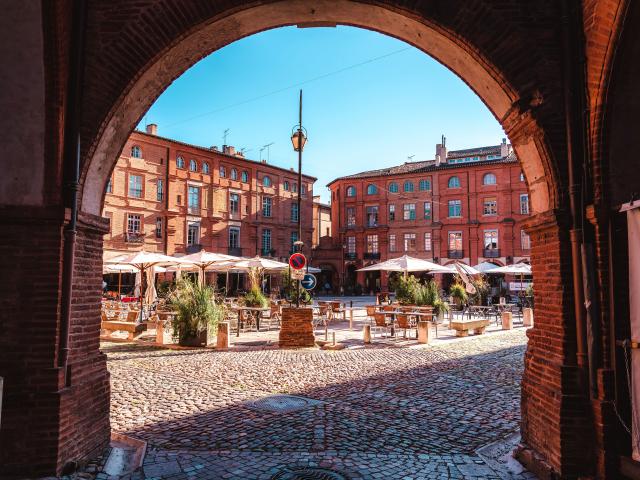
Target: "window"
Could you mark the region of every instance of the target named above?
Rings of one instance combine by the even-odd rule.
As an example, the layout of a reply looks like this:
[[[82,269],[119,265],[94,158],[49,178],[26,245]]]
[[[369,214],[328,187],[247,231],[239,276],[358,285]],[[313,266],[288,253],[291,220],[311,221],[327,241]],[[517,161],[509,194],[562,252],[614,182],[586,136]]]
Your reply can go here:
[[[461,200],[450,200],[448,203],[448,217],[461,217]]]
[[[396,240],[396,236],[395,234],[391,234],[390,236],[389,234],[389,251],[392,252],[396,252],[397,250]]]
[[[356,217],[355,208],[353,207],[348,207],[347,210],[347,227],[354,227],[356,224]]]
[[[355,255],[356,253],[356,239],[354,236],[351,236],[347,237],[347,253],[351,255]]]
[[[424,202],[424,219],[427,220],[431,220],[432,216],[432,206],[431,202]]]
[[[484,230],[484,248],[492,250],[498,248],[498,230],[496,229]]]
[[[407,252],[415,251],[416,249],[416,234],[414,233],[405,233],[404,236],[404,251]]]
[[[490,154],[492,155],[487,155],[486,159],[489,160],[499,159],[503,157],[499,154]]]
[[[370,183],[367,187],[367,195],[372,195],[377,194],[377,188],[375,185],[371,184]]]
[[[346,196],[349,197],[354,197],[356,194],[356,190],[354,186],[348,186],[346,190]]]
[[[290,189],[290,185],[288,181],[284,181],[284,185],[283,187],[285,191],[289,191]]]
[[[413,192],[414,190],[414,186],[413,182],[409,181],[406,181],[403,186],[404,192]]]
[[[395,219],[395,206],[394,204],[390,204],[389,207],[389,221],[394,221]]]
[[[127,233],[141,233],[141,215],[133,214],[128,214],[127,219]]]
[[[133,146],[131,149],[131,157],[136,158],[142,158],[142,152],[140,147],[138,146]]]
[[[143,191],[142,176],[138,175],[133,175],[129,174],[129,189],[128,196],[135,198],[142,198]]]
[[[292,186],[292,191],[293,193],[297,193],[298,189],[298,187],[297,183],[293,183]]]
[[[448,246],[450,251],[462,251],[462,232],[457,231],[455,232],[449,232],[448,239]]]
[[[111,176],[108,180],[105,191],[107,193],[112,193],[113,191],[112,181]]]
[[[162,179],[158,179],[157,182],[157,201],[162,201],[164,196],[163,180]]]
[[[431,189],[431,184],[430,180],[426,179],[421,179],[419,182],[419,190],[422,191],[430,191]]]
[[[156,219],[155,234],[156,238],[162,238],[163,223],[163,219],[161,217],[157,217]]]
[[[247,171],[245,170],[243,170],[241,174],[241,181],[244,183],[248,183],[249,179],[249,176]]]
[[[239,213],[240,203],[240,199],[239,194],[235,193],[230,193],[230,204],[229,208],[231,215],[235,215]]]
[[[448,188],[459,188],[460,186],[460,181],[458,177],[457,176],[453,176],[449,178],[448,183]]]
[[[262,182],[264,187],[271,187],[272,183],[272,182],[269,176],[264,176],[263,178],[263,182]]]
[[[230,249],[238,249],[240,246],[240,228],[238,227],[229,227],[229,236],[228,245]]]
[[[488,173],[483,176],[483,185],[495,185],[497,182],[495,174],[491,173]]]
[[[522,183],[523,182],[525,181],[525,177],[523,172],[521,171],[519,175],[519,179]]]
[[[521,194],[520,197],[520,213],[523,214],[529,214],[529,198],[528,194]]]
[[[202,167],[202,172],[205,174],[209,174],[210,172],[210,168],[208,163],[207,162],[203,162]]]
[[[272,205],[272,198],[267,196],[263,196],[262,201],[262,213],[263,217],[271,217]]]
[[[307,186],[304,184],[302,184],[301,187],[301,195],[302,197],[306,197],[307,193]]]
[[[432,249],[432,239],[431,232],[425,232],[424,235],[424,247],[425,251],[431,251]]]
[[[200,188],[195,186],[188,186],[188,208],[190,212],[199,210],[200,206]]]
[[[219,168],[219,175],[221,178],[225,178],[226,176],[226,169],[225,167],[221,165]]]
[[[237,170],[238,169],[232,168],[230,172],[230,179],[233,180],[237,180],[238,178],[238,174]]]
[[[292,203],[291,206],[291,221],[293,222],[297,222],[299,218],[299,214],[298,205],[297,203]]]
[[[181,205],[182,203],[182,196],[180,195],[176,195],[176,203],[177,205]]]
[[[298,232],[296,231],[292,231],[290,235],[291,246],[290,247],[290,248],[293,253],[296,249],[296,245],[295,244],[298,240]]]
[[[415,220],[416,218],[416,206],[415,202],[410,204],[404,204],[403,207],[403,219],[406,220]]]
[[[367,227],[373,227],[377,226],[378,222],[378,206],[370,206],[366,207],[366,217]]]
[[[524,230],[521,230],[521,248],[524,250],[530,250],[531,246],[530,237]]]
[[[270,255],[272,247],[272,233],[270,229],[263,229],[262,232],[262,254],[266,256]]]
[[[179,155],[176,159],[176,167],[182,169],[184,169],[184,159],[180,156]]]
[[[397,193],[399,191],[398,184],[394,182],[393,182],[389,184],[389,192],[393,193]]]
[[[193,159],[192,158],[189,162],[189,170],[193,172],[196,172],[197,170],[197,162]]]
[[[366,252],[368,253],[377,254],[379,251],[379,246],[378,237],[377,233],[372,235],[367,235],[367,239]]]
[[[487,198],[483,200],[483,215],[497,215],[497,202],[496,198]]]

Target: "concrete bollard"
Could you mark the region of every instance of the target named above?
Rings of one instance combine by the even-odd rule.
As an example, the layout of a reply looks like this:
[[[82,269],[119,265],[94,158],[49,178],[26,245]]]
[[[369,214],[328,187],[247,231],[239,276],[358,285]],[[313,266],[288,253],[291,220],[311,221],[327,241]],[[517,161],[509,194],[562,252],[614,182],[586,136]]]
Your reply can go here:
[[[431,322],[427,321],[419,321],[418,324],[418,343],[425,344],[429,344],[431,337]]]
[[[336,334],[334,330],[332,333],[332,345],[336,345]]]
[[[523,308],[523,323],[525,327],[532,327],[534,321],[533,316],[533,312],[532,308]]]
[[[513,328],[513,317],[512,312],[508,311],[504,311],[501,316],[502,320],[502,329],[505,330],[512,330]]]
[[[365,344],[370,344],[371,342],[371,326],[369,325],[364,325],[363,328],[363,340]]]
[[[229,322],[220,322],[218,325],[216,345],[216,348],[221,349],[229,349],[229,336],[230,326]]]

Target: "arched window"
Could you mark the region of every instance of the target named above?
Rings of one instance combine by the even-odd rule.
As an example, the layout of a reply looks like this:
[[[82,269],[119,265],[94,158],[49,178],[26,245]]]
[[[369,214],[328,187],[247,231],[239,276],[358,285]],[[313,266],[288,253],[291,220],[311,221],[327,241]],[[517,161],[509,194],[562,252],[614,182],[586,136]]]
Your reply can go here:
[[[197,164],[195,160],[193,159],[191,159],[189,163],[189,170],[195,172],[197,171]]]
[[[241,178],[242,182],[247,183],[248,183],[249,176],[248,178],[248,172],[246,170],[241,172]]]
[[[234,168],[232,168],[230,174],[231,181],[232,180],[237,180],[238,176],[237,170]]]
[[[460,186],[460,181],[458,177],[457,176],[453,176],[449,178],[448,183],[448,188],[459,188]]]
[[[209,164],[207,162],[203,162],[202,167],[202,172],[205,174],[209,174],[210,172]]]
[[[270,187],[272,184],[272,182],[269,176],[264,176],[263,179],[263,186],[266,187]]]
[[[136,145],[131,148],[131,157],[136,158],[142,158],[142,152],[140,147]]]
[[[180,156],[179,155],[176,159],[176,167],[179,168],[183,169],[184,167],[184,159]]]
[[[372,195],[377,194],[377,187],[373,184],[369,184],[367,187],[367,193],[368,195]]]
[[[403,188],[404,188],[404,192],[413,192],[414,190],[414,186],[413,182],[409,181],[405,181]]]
[[[393,181],[390,185],[389,183],[389,192],[393,193],[397,193],[398,191],[398,184],[394,182]]]
[[[284,181],[284,183],[283,187],[285,191],[289,191],[290,187],[290,185],[288,181]]]
[[[430,191],[431,189],[431,184],[430,180],[426,179],[421,179],[419,182],[419,190],[422,191]]]
[[[225,167],[221,165],[219,168],[219,175],[221,178],[225,178],[226,176],[226,169]]]
[[[488,173],[483,176],[483,185],[495,185],[496,183],[496,178],[495,174],[491,173]]]
[[[354,197],[356,194],[356,190],[354,186],[348,186],[346,190],[346,196],[349,197]]]

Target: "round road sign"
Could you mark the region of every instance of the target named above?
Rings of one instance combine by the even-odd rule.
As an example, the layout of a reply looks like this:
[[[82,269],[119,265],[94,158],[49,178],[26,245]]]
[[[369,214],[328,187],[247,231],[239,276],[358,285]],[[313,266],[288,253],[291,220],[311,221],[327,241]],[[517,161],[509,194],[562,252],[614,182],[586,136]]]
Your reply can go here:
[[[289,264],[293,270],[299,270],[303,269],[306,265],[306,260],[305,256],[301,253],[295,253],[290,256],[289,260]]]
[[[317,283],[316,277],[312,274],[311,273],[307,273],[306,275],[305,273],[303,280],[301,281],[301,285],[304,289],[309,290],[310,290],[314,289]]]

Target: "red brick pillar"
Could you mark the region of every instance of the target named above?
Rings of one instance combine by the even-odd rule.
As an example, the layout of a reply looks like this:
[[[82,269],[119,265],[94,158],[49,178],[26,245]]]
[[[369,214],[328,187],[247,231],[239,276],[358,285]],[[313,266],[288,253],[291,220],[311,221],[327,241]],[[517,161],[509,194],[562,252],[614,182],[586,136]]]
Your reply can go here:
[[[79,225],[75,282],[70,330],[69,385],[65,386],[63,373],[57,364],[59,338],[64,210],[60,208],[22,208],[18,209],[0,209],[0,253],[4,259],[11,259],[12,266],[0,270],[0,305],[2,309],[2,334],[0,338],[0,376],[4,377],[3,407],[0,431],[0,477],[30,477],[59,474],[64,464],[70,461],[80,461],[95,454],[107,445],[109,438],[109,381],[105,359],[98,349],[100,314],[102,236],[105,231],[105,221],[81,221]]]
[[[525,368],[522,383],[521,403],[522,411],[522,444],[517,453],[518,459],[542,478],[549,478],[557,474],[564,478],[572,478],[592,472],[593,429],[585,377],[576,364],[576,342],[572,292],[571,257],[568,227],[556,213],[548,212],[531,218],[525,227],[532,240],[531,261],[534,278],[536,323],[527,333],[529,340],[525,357]]]

